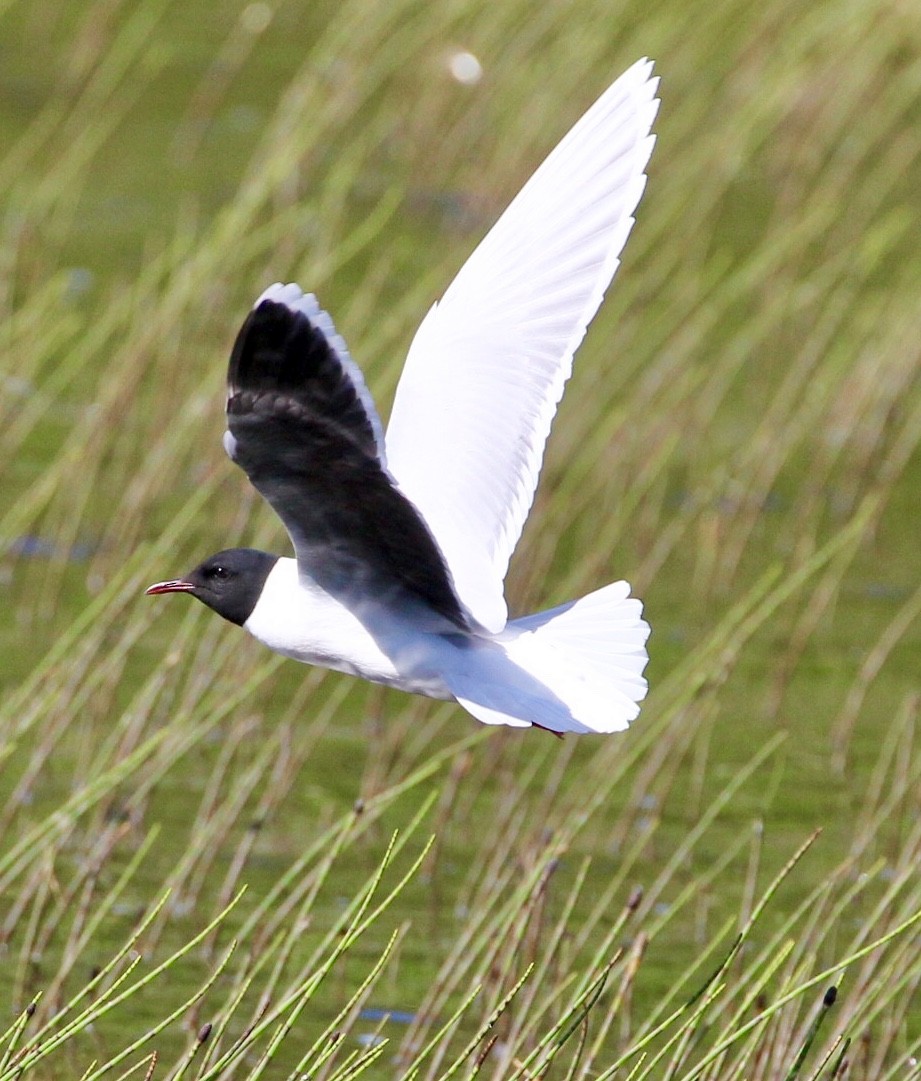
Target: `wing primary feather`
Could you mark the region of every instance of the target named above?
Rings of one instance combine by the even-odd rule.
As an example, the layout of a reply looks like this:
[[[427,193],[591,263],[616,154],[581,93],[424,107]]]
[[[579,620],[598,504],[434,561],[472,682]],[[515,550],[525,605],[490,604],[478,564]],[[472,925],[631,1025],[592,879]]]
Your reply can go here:
[[[303,294],[298,286],[275,284],[261,295],[246,319],[233,347],[228,372],[229,400],[240,389],[259,395],[274,394],[290,413],[309,403],[309,408],[337,421],[364,449],[383,460],[383,440],[379,418],[360,372],[326,312],[321,310],[313,294]]]

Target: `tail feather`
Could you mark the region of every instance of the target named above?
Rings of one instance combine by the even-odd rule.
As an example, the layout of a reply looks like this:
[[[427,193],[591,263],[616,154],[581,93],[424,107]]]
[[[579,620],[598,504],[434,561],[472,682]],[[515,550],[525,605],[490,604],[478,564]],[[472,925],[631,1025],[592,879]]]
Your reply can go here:
[[[638,703],[645,697],[647,685],[642,673],[648,660],[645,645],[650,629],[642,617],[642,602],[629,596],[629,584],[618,581],[569,604],[511,622],[503,635],[470,655],[469,663],[452,672],[447,683],[460,704],[484,723],[520,726],[535,724],[556,732],[611,732],[625,729],[639,713]]]

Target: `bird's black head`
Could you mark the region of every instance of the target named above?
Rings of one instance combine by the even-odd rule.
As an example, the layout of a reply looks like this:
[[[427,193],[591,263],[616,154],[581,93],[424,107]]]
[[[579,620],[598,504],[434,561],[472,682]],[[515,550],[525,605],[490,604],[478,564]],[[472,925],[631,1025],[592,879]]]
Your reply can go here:
[[[255,549],[237,548],[223,551],[209,557],[183,578],[158,583],[145,590],[147,595],[174,592],[190,593],[224,618],[240,626],[249,618],[261,594],[264,584],[279,557]]]

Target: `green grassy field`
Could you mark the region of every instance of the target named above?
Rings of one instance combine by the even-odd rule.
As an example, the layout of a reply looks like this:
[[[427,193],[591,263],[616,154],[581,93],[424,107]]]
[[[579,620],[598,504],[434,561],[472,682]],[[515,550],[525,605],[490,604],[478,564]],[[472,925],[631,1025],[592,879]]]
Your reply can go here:
[[[0,0],[0,326],[0,648],[0,957],[0,1077],[407,1079],[900,1079],[921,1076],[921,751],[917,744],[921,657],[921,246],[921,23],[910,5],[868,0],[809,6],[790,0],[512,1],[174,4],[168,0],[80,0],[52,7]],[[297,280],[333,314],[385,415],[415,326],[485,230],[559,136],[621,71],[643,54],[656,58],[662,103],[649,182],[620,271],[581,351],[551,439],[540,491],[508,583],[513,612],[551,606],[621,576],[631,580],[652,625],[649,702],[628,734],[556,741],[536,731],[489,731],[461,712],[278,660],[200,606],[142,596],[143,589],[233,542],[286,550],[279,526],[220,449],[226,352],[252,300],[272,280]],[[473,86],[452,78],[449,58],[462,48],[479,58],[484,76]]]

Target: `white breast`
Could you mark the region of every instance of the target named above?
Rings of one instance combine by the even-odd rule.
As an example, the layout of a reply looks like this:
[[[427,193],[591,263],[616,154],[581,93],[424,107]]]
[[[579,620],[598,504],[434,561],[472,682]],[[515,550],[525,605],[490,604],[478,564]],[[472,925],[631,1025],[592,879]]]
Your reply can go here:
[[[417,628],[405,613],[393,611],[371,601],[362,605],[361,617],[347,605],[312,582],[299,576],[295,559],[281,558],[270,572],[258,602],[244,627],[256,638],[271,649],[296,660],[358,675],[366,679],[438,698],[452,698],[439,675],[439,657],[445,645],[438,636]]]

